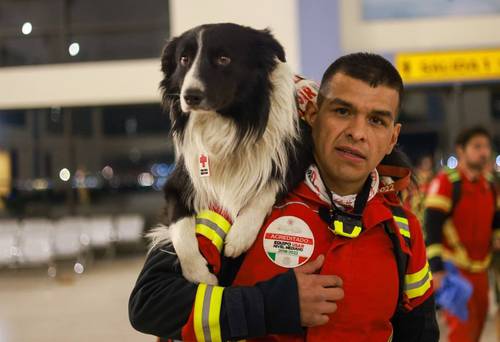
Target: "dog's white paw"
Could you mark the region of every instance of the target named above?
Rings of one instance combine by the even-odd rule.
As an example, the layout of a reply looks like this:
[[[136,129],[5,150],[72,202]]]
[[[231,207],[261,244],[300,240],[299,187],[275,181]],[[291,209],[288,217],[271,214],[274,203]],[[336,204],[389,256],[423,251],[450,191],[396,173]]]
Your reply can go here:
[[[237,257],[250,248],[255,240],[259,230],[260,224],[255,229],[255,221],[251,224],[247,224],[244,220],[236,220],[227,235],[225,239],[225,243],[224,252],[225,256],[233,258]]]
[[[190,281],[194,283],[205,283],[209,285],[218,285],[218,280],[216,276],[210,272],[207,266],[205,259],[201,260],[191,260],[188,262],[182,264],[182,272],[185,278]]]

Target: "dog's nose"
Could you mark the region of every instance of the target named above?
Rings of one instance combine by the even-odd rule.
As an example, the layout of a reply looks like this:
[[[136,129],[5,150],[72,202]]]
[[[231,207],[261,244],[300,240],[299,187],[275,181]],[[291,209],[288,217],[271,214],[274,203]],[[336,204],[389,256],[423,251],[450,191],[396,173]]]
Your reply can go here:
[[[189,106],[196,106],[200,104],[204,98],[204,95],[202,91],[198,89],[191,88],[186,90],[184,95],[184,99]]]

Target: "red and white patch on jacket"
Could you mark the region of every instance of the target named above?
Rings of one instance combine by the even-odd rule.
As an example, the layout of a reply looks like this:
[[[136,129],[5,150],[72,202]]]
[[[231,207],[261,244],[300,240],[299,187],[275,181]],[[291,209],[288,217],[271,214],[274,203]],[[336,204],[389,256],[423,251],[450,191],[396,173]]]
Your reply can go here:
[[[282,216],[271,222],[264,233],[263,246],[267,256],[271,261],[279,266],[287,268],[293,268],[302,265],[312,256],[314,249],[314,237],[312,232],[307,223],[299,218],[292,216]]]

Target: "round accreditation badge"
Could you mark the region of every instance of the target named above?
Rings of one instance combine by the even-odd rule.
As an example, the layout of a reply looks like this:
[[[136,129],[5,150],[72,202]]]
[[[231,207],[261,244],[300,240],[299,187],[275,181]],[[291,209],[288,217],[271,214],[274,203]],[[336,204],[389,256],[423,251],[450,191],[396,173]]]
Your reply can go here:
[[[312,256],[314,249],[314,236],[308,225],[302,220],[296,217],[290,216],[284,216],[278,218],[270,223],[264,234],[263,244],[264,250],[271,261],[282,267],[289,268],[293,268],[302,265]]]

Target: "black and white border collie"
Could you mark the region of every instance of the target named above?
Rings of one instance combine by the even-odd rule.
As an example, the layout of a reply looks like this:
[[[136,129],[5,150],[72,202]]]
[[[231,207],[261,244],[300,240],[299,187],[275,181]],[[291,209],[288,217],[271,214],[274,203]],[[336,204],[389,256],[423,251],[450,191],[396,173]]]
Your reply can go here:
[[[312,156],[310,138],[302,133],[305,128],[298,116],[295,97],[294,75],[286,63],[284,49],[267,30],[258,30],[230,23],[198,26],[171,40],[164,49],[162,57],[162,70],[164,77],[160,84],[164,106],[170,115],[177,165],[165,187],[166,204],[164,225],[150,232],[153,248],[172,243],[181,264],[184,276],[191,281],[217,284],[217,279],[210,272],[203,257],[199,251],[195,234],[195,213],[214,206],[223,209],[234,223],[225,239],[224,252],[226,256],[237,257],[252,245],[265,218],[278,198],[301,181]],[[209,170],[202,170],[200,156],[207,156]]]

